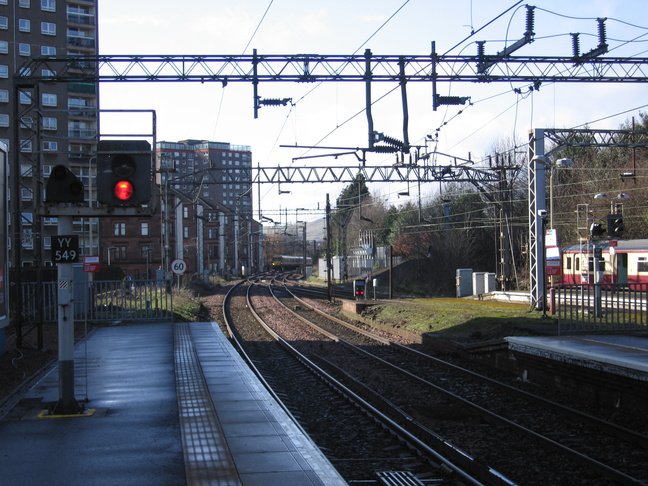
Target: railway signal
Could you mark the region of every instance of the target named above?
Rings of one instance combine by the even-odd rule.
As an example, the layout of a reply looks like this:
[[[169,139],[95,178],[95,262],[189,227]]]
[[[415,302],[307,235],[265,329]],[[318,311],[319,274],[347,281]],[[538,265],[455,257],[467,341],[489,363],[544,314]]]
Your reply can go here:
[[[147,141],[137,140],[109,140],[99,142],[97,150],[97,199],[99,203],[111,206],[139,206],[147,204],[152,198],[152,157],[151,146]]]
[[[58,203],[62,202],[69,203],[76,203],[84,201],[84,186],[82,182],[67,166],[59,164],[53,167],[50,176],[47,181],[45,189],[45,201]]]
[[[621,237],[623,234],[625,229],[624,227],[624,223],[622,215],[618,214],[610,214],[607,219],[608,225],[608,233],[610,237]]]
[[[606,228],[600,223],[596,222],[591,224],[590,229],[590,235],[593,237],[599,237],[604,235],[606,230]]]

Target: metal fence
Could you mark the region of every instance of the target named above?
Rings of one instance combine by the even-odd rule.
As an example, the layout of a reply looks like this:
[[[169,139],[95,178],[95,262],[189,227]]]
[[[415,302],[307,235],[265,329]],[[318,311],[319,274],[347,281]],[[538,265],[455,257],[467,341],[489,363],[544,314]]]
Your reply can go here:
[[[552,297],[558,319],[560,332],[593,332],[616,331],[648,331],[647,311],[648,307],[648,284],[605,284],[578,284],[562,285],[552,290]]]
[[[171,320],[173,316],[173,305],[170,281],[165,280],[126,280],[122,281],[102,281],[74,282],[74,320],[91,322],[114,321]],[[33,282],[22,283],[22,317],[25,322],[42,322],[46,323],[58,321],[58,290],[56,282],[47,282],[42,284],[41,293],[37,292],[37,284]]]

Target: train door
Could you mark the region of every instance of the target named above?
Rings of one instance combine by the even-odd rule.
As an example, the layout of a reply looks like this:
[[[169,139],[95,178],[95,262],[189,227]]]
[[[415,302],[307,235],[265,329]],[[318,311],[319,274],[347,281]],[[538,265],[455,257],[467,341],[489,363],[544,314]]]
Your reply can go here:
[[[614,257],[616,258],[616,283],[623,284],[628,284],[628,253],[615,253]]]

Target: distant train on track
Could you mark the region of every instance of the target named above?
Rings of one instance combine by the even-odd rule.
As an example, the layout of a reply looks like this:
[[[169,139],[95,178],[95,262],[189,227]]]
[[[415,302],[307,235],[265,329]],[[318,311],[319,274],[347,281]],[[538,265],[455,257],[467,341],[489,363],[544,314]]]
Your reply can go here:
[[[571,245],[562,249],[561,261],[562,283],[567,284],[595,283],[595,266],[594,249],[600,249],[603,263],[603,279],[601,283],[626,284],[648,284],[648,239],[638,239],[636,240],[604,240]]]
[[[304,256],[277,255],[272,257],[271,264],[271,269],[276,270],[295,270],[300,269],[304,262]],[[310,266],[310,258],[306,258],[306,264]]]

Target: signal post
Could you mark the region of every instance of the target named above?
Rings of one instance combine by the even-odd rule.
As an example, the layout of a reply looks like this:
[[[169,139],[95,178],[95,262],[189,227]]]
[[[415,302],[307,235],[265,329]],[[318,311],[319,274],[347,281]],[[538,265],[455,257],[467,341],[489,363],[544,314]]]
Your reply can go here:
[[[151,147],[148,142],[139,140],[111,141],[99,141],[97,156],[97,199],[103,206],[96,209],[85,205],[83,182],[65,165],[55,165],[45,187],[45,205],[41,212],[42,216],[53,216],[58,218],[57,234],[52,244],[52,259],[58,268],[58,347],[59,399],[50,410],[51,415],[76,415],[84,413],[83,407],[76,401],[74,387],[74,295],[73,266],[79,259],[78,236],[73,234],[73,217],[151,216],[155,209],[154,205],[148,206],[153,194],[153,163]]]

